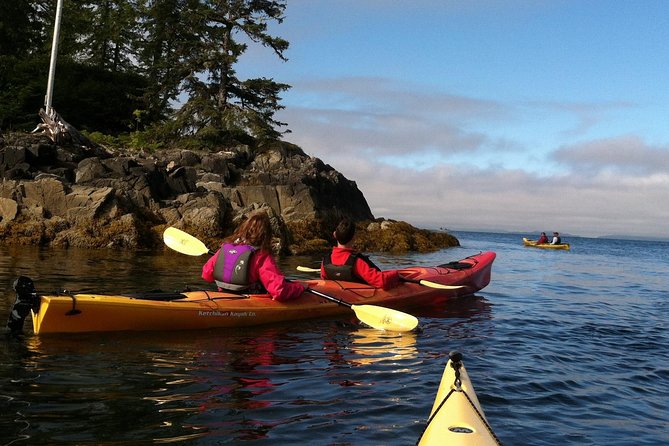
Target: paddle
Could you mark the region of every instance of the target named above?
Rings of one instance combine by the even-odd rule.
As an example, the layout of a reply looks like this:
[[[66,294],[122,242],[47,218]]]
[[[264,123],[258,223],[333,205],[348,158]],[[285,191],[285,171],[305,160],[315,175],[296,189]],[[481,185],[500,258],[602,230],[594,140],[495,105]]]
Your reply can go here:
[[[163,234],[163,239],[165,244],[172,249],[183,254],[194,256],[200,256],[204,254],[214,254],[214,252],[208,249],[203,242],[191,235],[174,227],[168,227]]]
[[[372,305],[355,305],[313,289],[309,288],[305,291],[347,307],[353,310],[360,321],[373,328],[378,329],[401,332],[412,331],[418,324],[418,319],[412,315],[388,308]]]
[[[373,328],[385,330],[398,331],[409,331],[415,328],[418,324],[418,319],[411,315],[395,310],[383,307],[371,305],[354,305],[342,300],[319,291],[309,288],[305,291],[349,308],[354,311],[359,320]],[[199,256],[205,254],[214,254],[214,252],[208,249],[200,240],[185,232],[173,227],[168,227],[163,234],[163,240],[168,247],[183,254],[194,256]]]
[[[451,290],[465,288],[461,285],[445,285],[430,281],[417,279],[410,279],[404,276],[400,276],[400,280],[405,282],[416,283],[427,287],[439,289],[446,289]],[[301,266],[297,266],[297,270],[303,272],[311,272],[313,273],[322,271],[320,269]]]

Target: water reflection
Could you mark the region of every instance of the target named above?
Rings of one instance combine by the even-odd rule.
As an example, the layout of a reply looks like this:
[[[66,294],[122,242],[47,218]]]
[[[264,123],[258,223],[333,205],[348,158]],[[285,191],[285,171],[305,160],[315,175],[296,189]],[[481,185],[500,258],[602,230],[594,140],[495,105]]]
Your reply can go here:
[[[271,440],[292,430],[286,427],[296,424],[336,430],[342,419],[367,411],[369,403],[354,399],[394,384],[396,373],[408,379],[423,362],[416,344],[422,333],[390,333],[360,326],[352,313],[349,318],[319,320],[250,329],[185,332],[79,334],[50,336],[26,336],[13,356],[18,360],[1,374],[16,377],[11,388],[0,395],[12,400],[1,412],[12,414],[11,438],[28,438],[29,443],[94,443],[111,430],[120,444],[197,443],[204,437],[234,442]],[[115,293],[154,289],[175,290],[198,284],[202,259],[149,252],[132,253],[78,250],[42,250],[29,248],[4,259],[0,273],[7,290],[6,309],[14,300],[11,284],[18,274],[34,278],[39,291],[62,289]],[[425,323],[446,317],[459,324],[490,313],[490,307],[480,298],[454,300],[439,307],[409,310]],[[281,259],[280,266],[289,276],[298,277],[296,266],[314,263],[310,257]],[[417,263],[408,258],[388,259],[383,267],[392,267],[392,263]],[[385,390],[373,405],[386,407]],[[308,435],[303,435],[300,442],[308,442]]]
[[[472,295],[453,299],[446,301],[445,304],[429,306],[425,306],[417,309],[413,309],[411,313],[415,316],[421,318],[430,318],[449,319],[456,318],[469,319],[476,318],[477,320],[484,319],[490,319],[492,316],[492,304],[486,299],[479,295]]]
[[[156,385],[153,391],[142,398],[155,404],[157,411],[165,417],[165,424],[175,425],[175,417],[183,419],[181,428],[197,429],[200,435],[211,435],[242,440],[256,440],[264,438],[280,422],[267,420],[253,416],[264,411],[274,412],[278,397],[274,394],[288,383],[280,371],[301,368],[296,364],[304,360],[303,356],[294,357],[288,353],[293,347],[298,349],[305,339],[284,326],[238,330],[214,330],[206,332],[188,334],[189,346],[183,346],[184,352],[175,358],[174,345],[148,353],[149,369]]]
[[[351,333],[351,349],[350,360],[353,365],[367,365],[385,361],[398,362],[403,360],[416,358],[418,354],[416,347],[416,333],[412,332],[396,333],[398,332],[389,332],[368,328],[361,328]]]
[[[16,252],[16,247],[5,247],[0,249],[3,261],[0,265],[0,290],[10,294],[12,282],[20,275],[27,276],[34,280],[36,288],[41,292],[48,292],[65,289],[77,292],[117,293],[157,289],[173,290],[180,289],[187,285],[205,285],[199,277],[203,259],[174,255],[169,255],[146,251],[131,252],[123,251],[74,249],[46,249],[34,247],[22,247],[20,252]]]
[[[405,309],[420,318],[422,330],[410,335],[382,333],[347,322],[351,319],[305,321],[268,327],[190,332],[76,334],[69,336],[27,336],[0,343],[0,444],[98,445],[213,444],[414,444],[429,411],[449,350],[463,351],[469,371],[476,374],[477,391],[488,417],[504,444],[551,446],[565,443],[622,445],[666,443],[667,358],[666,299],[667,244],[625,243],[624,257],[615,248],[609,255],[606,240],[581,240],[571,255],[553,255],[524,250],[517,235],[478,234],[462,239],[463,247],[414,259],[409,256],[388,259],[382,266],[443,263],[485,249],[499,250],[491,284],[475,297],[451,300],[438,307]],[[63,251],[0,247],[0,287],[7,291],[0,304],[4,324],[14,296],[10,285],[19,274],[33,277],[39,290],[92,288],[98,291],[176,290],[186,282],[197,284],[203,259],[164,253],[142,253]],[[290,275],[296,265],[310,265],[308,257],[281,268]],[[622,352],[637,352],[632,361]]]

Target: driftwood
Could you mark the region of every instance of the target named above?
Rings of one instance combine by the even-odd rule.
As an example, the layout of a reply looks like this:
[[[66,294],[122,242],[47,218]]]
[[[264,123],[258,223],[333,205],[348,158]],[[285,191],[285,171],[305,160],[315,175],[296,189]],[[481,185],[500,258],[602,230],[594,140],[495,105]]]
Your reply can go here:
[[[87,137],[82,134],[75,128],[64,120],[52,107],[47,113],[43,108],[38,112],[43,122],[38,125],[31,133],[35,133],[40,130],[54,143],[58,145],[66,145],[71,144],[88,147],[96,146]]]

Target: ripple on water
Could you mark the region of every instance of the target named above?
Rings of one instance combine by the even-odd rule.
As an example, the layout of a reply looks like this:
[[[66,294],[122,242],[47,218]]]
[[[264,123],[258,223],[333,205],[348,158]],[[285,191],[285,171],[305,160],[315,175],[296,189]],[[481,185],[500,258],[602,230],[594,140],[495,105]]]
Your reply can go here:
[[[669,245],[573,238],[571,252],[548,252],[523,248],[518,235],[479,233],[461,238],[462,247],[431,254],[383,258],[384,266],[443,263],[483,250],[497,250],[491,284],[473,298],[456,299],[439,308],[419,309],[420,331],[400,336],[359,327],[349,318],[311,321],[250,329],[168,333],[97,334],[49,337],[27,336],[22,342],[0,344],[0,429],[7,440],[22,444],[353,444],[357,445],[414,444],[426,422],[449,351],[460,350],[488,419],[504,444],[550,446],[567,444],[620,446],[666,444],[669,407],[669,364],[666,285]],[[197,280],[202,260],[173,254],[27,250],[0,257],[0,283],[6,283],[6,298],[0,305],[6,313],[14,297],[9,289],[17,273],[37,278],[39,289],[92,289],[118,292],[139,287],[178,289]]]

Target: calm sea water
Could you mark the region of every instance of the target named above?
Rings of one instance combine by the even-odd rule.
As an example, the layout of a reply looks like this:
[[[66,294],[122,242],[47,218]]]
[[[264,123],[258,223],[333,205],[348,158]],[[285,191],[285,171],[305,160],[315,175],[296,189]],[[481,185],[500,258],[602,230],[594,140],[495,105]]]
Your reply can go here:
[[[436,264],[459,259],[482,250],[497,251],[491,284],[475,296],[458,300],[420,314],[421,331],[396,335],[358,326],[354,319],[318,320],[249,329],[162,333],[117,333],[35,336],[27,320],[25,339],[0,341],[0,445],[143,445],[166,444],[219,445],[410,445],[416,442],[428,416],[449,350],[463,352],[465,363],[489,421],[502,442],[509,445],[669,445],[669,280],[669,243],[571,238],[572,251],[548,251],[522,247],[521,234],[456,233],[462,246],[427,255],[373,256],[384,267]],[[0,322],[3,326],[14,299],[10,284],[19,275],[31,276],[41,292],[59,289],[117,292],[155,289],[180,290],[186,284],[197,286],[202,259],[169,253],[1,248],[0,253]],[[284,272],[316,259],[304,257],[282,260]]]

